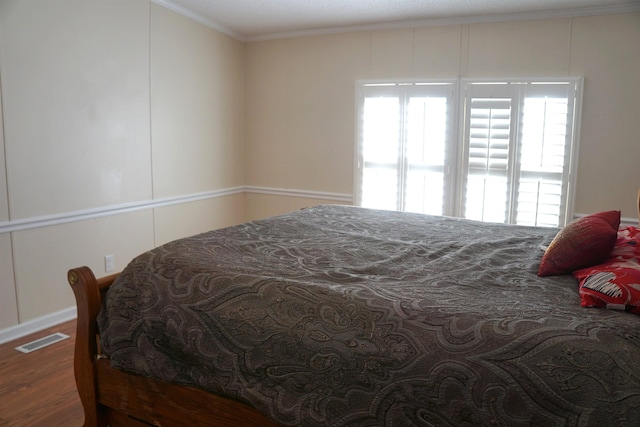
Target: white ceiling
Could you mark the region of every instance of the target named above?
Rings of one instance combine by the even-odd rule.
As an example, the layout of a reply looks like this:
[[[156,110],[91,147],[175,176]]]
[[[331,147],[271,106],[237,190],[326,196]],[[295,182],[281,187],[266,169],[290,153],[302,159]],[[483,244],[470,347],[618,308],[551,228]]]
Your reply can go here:
[[[248,41],[311,33],[334,32],[352,29],[396,27],[432,23],[438,24],[449,23],[528,19],[574,16],[608,13],[620,13],[640,10],[640,0],[154,0],[155,2],[206,24],[236,38]]]

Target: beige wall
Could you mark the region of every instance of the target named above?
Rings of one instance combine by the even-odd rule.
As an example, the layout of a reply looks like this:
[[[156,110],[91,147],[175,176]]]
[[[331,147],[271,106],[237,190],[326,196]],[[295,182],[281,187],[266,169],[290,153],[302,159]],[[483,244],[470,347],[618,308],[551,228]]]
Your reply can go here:
[[[633,196],[640,186],[640,134],[637,123],[640,118],[640,14],[632,14],[576,19],[573,24],[570,73],[585,76],[584,100],[582,117],[581,144],[578,172],[577,198],[576,211],[587,212],[612,206],[621,208],[625,216],[636,217]]]
[[[244,183],[244,52],[244,45],[193,21],[152,3],[151,38],[151,90],[153,150],[152,156],[154,197],[161,198],[238,186]]]
[[[117,0],[88,2],[84,0],[3,0],[0,4],[0,64],[4,131],[0,153],[0,331],[72,309],[75,300],[65,278],[68,268],[87,264],[99,275],[105,275],[104,256],[114,255],[118,271],[135,255],[158,244],[191,234],[240,222],[244,219],[244,195],[240,192],[219,192],[244,185],[244,159],[245,45],[147,0]]]
[[[145,199],[151,195],[149,109],[149,30],[149,5],[143,1],[124,2],[44,1],[23,2],[19,1],[2,1],[2,76],[10,218],[16,220]],[[120,22],[116,27],[109,22]]]
[[[620,208],[624,217],[635,218],[635,195],[640,184],[640,152],[635,123],[640,116],[640,78],[640,52],[636,41],[640,40],[640,13],[624,14],[536,21],[470,24],[364,32],[266,41],[249,44],[247,54],[247,90],[251,97],[247,117],[247,184],[296,189],[310,189],[342,193],[353,193],[354,181],[355,84],[356,79],[423,78],[553,77],[583,76],[585,80],[584,101],[575,206],[576,214]],[[282,197],[247,196],[247,204],[260,205],[266,214],[284,210]]]
[[[634,196],[640,180],[637,164],[640,154],[635,128],[640,112],[639,54],[636,40],[640,40],[640,13],[538,21],[453,25],[300,37],[251,43],[240,42],[146,0],[87,1],[83,0],[4,0],[0,2],[0,89],[3,131],[0,135],[0,332],[73,308],[73,298],[65,279],[67,268],[87,264],[99,275],[104,274],[104,255],[115,255],[117,271],[140,251],[186,235],[325,202],[348,203],[354,184],[355,81],[359,79],[400,78],[511,77],[585,76],[585,91],[575,213],[617,208],[627,217],[635,217]]]

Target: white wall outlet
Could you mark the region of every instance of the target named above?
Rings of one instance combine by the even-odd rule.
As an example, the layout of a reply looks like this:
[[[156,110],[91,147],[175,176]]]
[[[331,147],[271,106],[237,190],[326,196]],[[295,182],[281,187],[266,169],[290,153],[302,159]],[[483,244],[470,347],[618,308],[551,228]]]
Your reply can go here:
[[[114,255],[109,255],[105,256],[105,272],[110,272],[114,271],[115,267],[115,262]]]

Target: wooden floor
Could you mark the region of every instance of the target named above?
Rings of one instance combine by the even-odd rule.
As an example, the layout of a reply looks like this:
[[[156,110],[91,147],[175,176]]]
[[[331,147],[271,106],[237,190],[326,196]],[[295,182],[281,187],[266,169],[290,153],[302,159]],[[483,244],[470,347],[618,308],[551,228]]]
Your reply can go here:
[[[76,390],[73,369],[73,346],[75,338],[75,320],[74,320],[0,346],[0,427],[13,426],[73,427],[82,425],[84,418],[80,401]],[[21,353],[13,348],[56,332],[60,332],[70,336],[70,338],[27,354]]]

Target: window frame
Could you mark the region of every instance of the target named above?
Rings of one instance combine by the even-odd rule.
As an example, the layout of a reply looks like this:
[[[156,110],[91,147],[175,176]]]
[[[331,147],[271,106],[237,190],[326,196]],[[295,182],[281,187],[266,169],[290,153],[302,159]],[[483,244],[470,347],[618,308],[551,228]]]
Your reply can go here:
[[[356,133],[354,179],[354,200],[357,206],[362,206],[363,178],[364,174],[363,151],[364,105],[367,86],[438,85],[452,85],[453,95],[451,99],[452,105],[447,114],[451,122],[445,156],[443,215],[464,217],[465,196],[468,172],[465,167],[468,160],[469,142],[467,136],[467,104],[471,99],[467,94],[467,88],[472,85],[494,85],[503,84],[521,91],[527,86],[560,84],[570,88],[569,95],[574,97],[568,101],[569,107],[565,151],[565,159],[568,155],[567,165],[562,172],[562,202],[558,226],[563,226],[573,218],[580,133],[580,124],[584,81],[583,77],[559,77],[555,78],[497,78],[413,79],[394,79],[360,80],[356,81],[356,120],[355,127]],[[525,95],[521,93],[516,107],[515,118],[516,128],[510,130],[509,147],[514,146],[519,150],[522,142],[521,127],[523,122],[520,109],[524,104]],[[520,180],[521,176],[517,172],[521,167],[515,153],[509,160],[512,164],[510,174]],[[510,212],[506,223],[515,223],[515,194],[510,194]],[[512,192],[518,188],[510,184],[507,191]]]
[[[567,115],[571,116],[571,122],[567,124],[567,130],[566,139],[569,143],[565,145],[566,171],[563,172],[562,188],[564,205],[560,207],[559,226],[564,226],[573,219],[579,146],[579,136],[584,80],[582,76],[576,77],[532,78],[460,78],[459,83],[459,140],[455,143],[461,148],[457,172],[459,184],[455,191],[456,197],[456,203],[455,216],[464,218],[464,200],[468,175],[465,170],[465,163],[468,159],[467,120],[467,102],[472,98],[467,96],[467,87],[471,85],[509,85],[511,92],[518,92],[518,100],[515,104],[515,114],[511,115],[516,124],[511,130],[510,145],[514,145],[516,152],[510,159],[512,169],[507,179],[511,180],[518,175],[522,164],[517,160],[521,146],[522,111],[526,97],[524,92],[525,86],[566,84],[571,85],[570,92],[573,96],[573,100],[569,103]],[[509,208],[507,223],[515,224],[515,217],[517,213],[517,187],[510,184],[508,188]]]
[[[377,87],[430,86],[450,87],[452,93],[446,97],[451,101],[450,112],[452,119],[446,128],[452,142],[457,140],[458,124],[457,116],[459,111],[458,103],[459,99],[459,79],[395,79],[393,80],[357,80],[356,85],[356,121],[355,125],[356,133],[356,140],[354,156],[355,169],[354,188],[354,201],[357,206],[362,206],[362,185],[364,165],[363,154],[363,138],[364,108],[365,92],[367,87]],[[457,179],[455,175],[457,159],[457,144],[448,142],[445,146],[445,160],[443,173],[445,184],[449,188],[444,190],[444,213],[451,216],[454,212]],[[399,97],[403,100],[408,100],[412,97],[404,92]],[[400,179],[406,179],[407,170],[403,168]],[[406,140],[406,129],[401,125],[401,132]],[[401,106],[401,112],[407,108],[408,101]],[[400,152],[398,162],[402,161]]]

